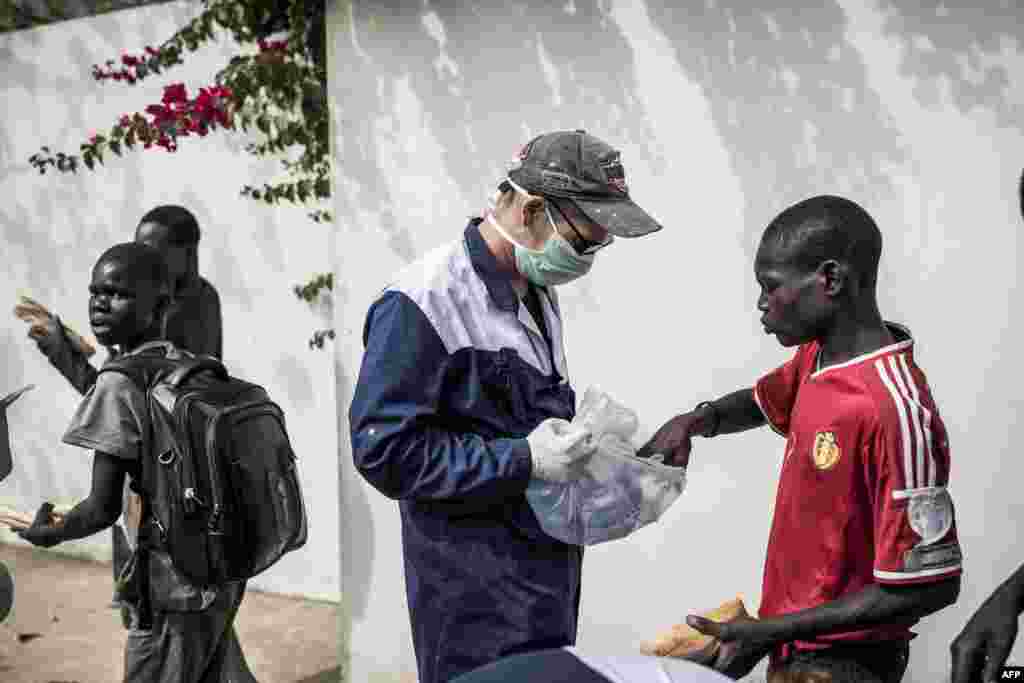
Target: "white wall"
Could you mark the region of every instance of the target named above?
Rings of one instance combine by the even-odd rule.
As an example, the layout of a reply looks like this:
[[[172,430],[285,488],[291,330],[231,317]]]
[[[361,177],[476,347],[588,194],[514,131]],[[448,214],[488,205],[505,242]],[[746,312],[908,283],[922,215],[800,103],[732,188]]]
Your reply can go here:
[[[90,65],[159,43],[199,12],[199,3],[181,2],[121,12],[0,36],[0,197],[0,240],[3,256],[0,273],[7,286],[0,333],[4,349],[1,393],[31,382],[38,386],[9,410],[16,470],[0,486],[0,502],[33,512],[43,499],[73,502],[88,494],[92,460],[87,452],[59,443],[79,398],[26,337],[26,326],[9,314],[19,289],[50,306],[81,332],[88,333],[87,286],[95,259],[111,244],[131,240],[138,220],[149,208],[162,203],[180,203],[194,212],[201,226],[200,270],[219,290],[223,310],[225,363],[233,373],[264,385],[284,410],[300,467],[311,523],[309,543],[250,584],[257,588],[327,600],[338,600],[337,474],[332,355],[307,349],[311,331],[325,326],[322,317],[294,297],[290,286],[328,268],[328,229],[310,222],[299,208],[272,209],[238,195],[242,185],[269,181],[278,168],[276,161],[261,162],[244,152],[245,136],[215,133],[204,139],[184,139],[174,155],[156,148],[112,158],[97,172],[80,171],[77,176],[39,175],[26,161],[42,145],[71,152],[93,131],[106,130],[122,113],[140,111],[161,99],[163,85],[183,80],[191,92],[208,83],[237,50],[227,39],[187,58],[186,64],[135,86],[93,81]],[[109,559],[109,532],[54,549]]]
[[[443,241],[459,238],[467,216],[483,207],[507,161],[534,133],[581,126],[620,147],[634,198],[667,226],[660,234],[603,251],[590,277],[562,289],[572,379],[579,390],[594,382],[639,411],[645,436],[676,412],[750,383],[788,355],[759,329],[751,257],[764,225],[782,208],[816,193],[837,193],[856,199],[876,217],[885,237],[880,297],[884,315],[910,326],[918,340],[917,352],[951,433],[954,495],[967,570],[959,604],[920,623],[906,682],[938,681],[948,670],[948,644],[983,598],[1024,559],[1016,524],[1024,514],[1018,487],[1024,472],[1016,447],[1023,327],[1016,311],[1019,216],[1015,187],[1024,161],[1024,14],[1013,1],[878,4],[875,0],[840,0],[809,10],[810,3],[771,3],[756,11],[744,0],[526,2],[515,3],[429,3],[388,11],[376,3],[329,3],[339,218],[335,240],[338,405],[342,478],[342,589],[351,681],[408,681],[415,673],[405,602],[397,505],[370,488],[354,471],[344,425],[362,351],[361,335],[366,309],[394,270]],[[628,652],[659,629],[741,592],[756,609],[783,441],[764,431],[697,443],[688,491],[659,524],[623,541],[587,552],[579,644],[607,652]]]

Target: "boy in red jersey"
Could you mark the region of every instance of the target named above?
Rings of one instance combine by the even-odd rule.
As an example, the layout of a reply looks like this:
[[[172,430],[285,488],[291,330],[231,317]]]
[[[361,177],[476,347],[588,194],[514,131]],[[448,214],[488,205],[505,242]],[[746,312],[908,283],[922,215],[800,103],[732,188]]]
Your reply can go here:
[[[787,439],[766,559],[759,619],[719,623],[691,616],[688,624],[724,642],[714,667],[735,679],[747,675],[763,657],[771,655],[770,674],[822,672],[838,683],[850,681],[899,682],[906,669],[913,626],[918,620],[955,602],[960,590],[961,554],[955,530],[953,505],[947,489],[950,464],[946,430],[924,375],[913,359],[913,341],[907,328],[883,320],[876,303],[876,284],[882,237],[872,218],[858,204],[839,197],[818,195],[783,211],[765,230],[755,261],[755,276],[762,289],[758,302],[765,331],[787,347],[799,347],[790,361],[761,378],[753,388],[740,390],[668,421],[641,451],[641,455],[662,452],[675,464],[688,464],[691,435],[713,436],[768,425]]]

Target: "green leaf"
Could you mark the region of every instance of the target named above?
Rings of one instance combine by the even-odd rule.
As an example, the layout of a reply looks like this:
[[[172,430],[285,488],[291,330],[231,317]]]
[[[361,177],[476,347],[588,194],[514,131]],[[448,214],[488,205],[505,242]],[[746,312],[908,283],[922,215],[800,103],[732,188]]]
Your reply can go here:
[[[136,133],[134,128],[131,128],[126,135],[124,141],[128,148],[133,148],[136,142]]]
[[[57,20],[66,20],[68,17],[64,10],[63,4],[65,3],[60,0],[46,0],[46,5],[50,15],[50,21]]]
[[[118,156],[122,156],[121,147],[121,143],[115,140],[109,143],[109,147],[112,152]]]
[[[330,197],[330,184],[327,178],[319,177],[315,182],[315,193],[318,198],[326,198]]]
[[[83,156],[83,161],[90,170],[94,170],[94,166],[95,164],[92,156],[87,154]]]

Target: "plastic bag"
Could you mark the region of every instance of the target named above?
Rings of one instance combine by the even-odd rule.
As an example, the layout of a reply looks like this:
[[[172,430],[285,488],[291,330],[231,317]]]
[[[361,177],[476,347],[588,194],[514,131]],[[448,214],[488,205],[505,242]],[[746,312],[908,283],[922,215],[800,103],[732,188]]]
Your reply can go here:
[[[629,440],[635,435],[638,425],[636,414],[596,388],[588,388],[573,423],[588,428],[597,444],[597,450],[583,465],[583,475],[577,479],[563,483],[534,480],[527,486],[526,497],[545,533],[563,542],[575,545],[593,545],[621,538],[658,519],[681,494],[686,484],[685,468],[662,465],[659,455],[649,459],[636,458],[636,450]]]

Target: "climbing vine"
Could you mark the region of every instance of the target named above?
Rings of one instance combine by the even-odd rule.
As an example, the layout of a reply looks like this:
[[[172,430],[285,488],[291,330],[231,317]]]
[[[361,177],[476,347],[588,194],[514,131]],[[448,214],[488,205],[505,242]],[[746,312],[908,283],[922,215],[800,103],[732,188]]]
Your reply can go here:
[[[168,73],[221,32],[228,32],[239,46],[239,52],[212,77],[210,84],[191,94],[183,83],[173,81],[164,87],[162,99],[123,115],[80,143],[77,152],[55,151],[45,145],[28,160],[40,172],[76,173],[83,168],[93,172],[114,158],[139,149],[172,154],[190,138],[201,138],[215,132],[259,132],[258,141],[247,144],[246,151],[257,157],[277,157],[286,172],[282,180],[257,186],[246,184],[239,189],[242,196],[271,205],[287,202],[309,207],[309,219],[319,223],[333,220],[329,210],[331,166],[326,88],[325,13],[324,0],[201,0],[202,11],[162,43],[131,51],[92,66],[89,75],[99,83],[133,86],[141,81]],[[15,0],[0,0],[0,29],[33,26],[62,18],[59,2],[50,1],[50,16],[33,15]],[[334,286],[330,273],[313,275],[308,283],[292,287],[297,298],[311,304]],[[332,329],[315,331],[309,347],[322,348],[326,340],[335,338]]]

